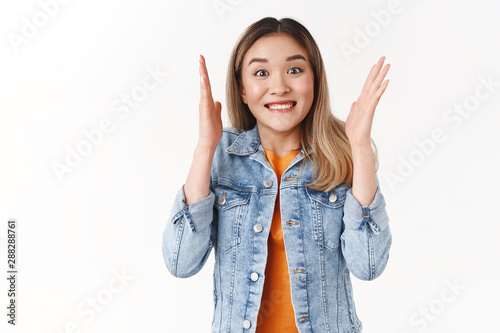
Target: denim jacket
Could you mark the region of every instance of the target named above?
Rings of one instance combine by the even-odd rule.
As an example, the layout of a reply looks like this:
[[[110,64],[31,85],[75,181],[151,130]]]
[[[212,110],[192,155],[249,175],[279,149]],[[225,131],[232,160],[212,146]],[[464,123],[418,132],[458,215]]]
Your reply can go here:
[[[377,176],[377,189],[373,202],[368,206],[361,206],[352,194],[352,187],[341,184],[329,192],[311,190],[305,186],[313,180],[313,165],[308,161],[299,175],[300,164],[304,157],[303,150],[292,161],[282,176],[279,192],[276,174],[267,159],[261,144],[257,126],[240,134],[227,126],[215,152],[211,170],[209,195],[189,205],[185,204],[184,185],[179,189],[163,234],[162,252],[166,266],[173,276],[184,278],[194,275],[203,267],[213,248],[215,257],[212,332],[255,332],[263,289],[268,248],[267,241],[278,192],[280,196],[281,221],[289,274],[292,302],[297,329],[302,333],[362,332],[362,324],[357,315],[354,302],[350,273],[362,280],[372,280],[380,276],[386,266],[392,241],[385,201],[380,189]],[[273,307],[272,299],[264,306]]]

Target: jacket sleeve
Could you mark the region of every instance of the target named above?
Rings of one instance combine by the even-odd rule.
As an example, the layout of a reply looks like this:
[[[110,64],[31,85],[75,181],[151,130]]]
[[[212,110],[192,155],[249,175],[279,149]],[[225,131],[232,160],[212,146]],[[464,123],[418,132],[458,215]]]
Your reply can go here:
[[[352,188],[347,191],[345,200],[343,222],[345,227],[340,237],[342,250],[347,266],[354,276],[362,280],[372,280],[381,275],[385,268],[389,257],[389,252],[392,242],[392,237],[389,225],[389,218],[387,214],[385,199],[381,192],[379,184],[378,178],[376,175],[377,185],[377,189],[373,202],[368,206],[361,206],[352,193]]]
[[[201,270],[208,258],[210,254],[215,241],[216,233],[216,223],[213,223],[215,194],[211,188],[208,196],[188,205],[185,201],[184,184],[176,195],[170,215],[163,233],[162,250],[165,264],[171,274],[176,277],[185,278],[192,276]]]

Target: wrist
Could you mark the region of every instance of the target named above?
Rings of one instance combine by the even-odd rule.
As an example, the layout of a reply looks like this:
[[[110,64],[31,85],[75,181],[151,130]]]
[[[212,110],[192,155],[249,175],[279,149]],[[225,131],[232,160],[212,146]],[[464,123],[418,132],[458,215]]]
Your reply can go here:
[[[202,153],[209,153],[213,155],[213,152],[214,154],[217,147],[217,145],[202,143],[198,142],[196,146],[195,147],[195,151],[197,154]]]
[[[364,165],[368,163],[373,163],[374,151],[371,145],[371,143],[369,144],[361,144],[357,143],[359,144],[351,144],[351,150],[353,161],[355,168],[359,167],[359,165]]]
[[[372,147],[371,142],[368,138],[368,140],[364,140],[356,141],[350,140],[351,149],[354,151],[355,150],[372,150]]]

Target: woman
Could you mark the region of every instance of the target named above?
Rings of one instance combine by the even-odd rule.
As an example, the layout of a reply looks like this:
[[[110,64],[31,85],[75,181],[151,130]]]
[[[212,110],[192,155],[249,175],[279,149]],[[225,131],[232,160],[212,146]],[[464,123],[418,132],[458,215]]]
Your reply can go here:
[[[163,254],[167,268],[176,277],[190,277],[202,269],[213,247],[215,251],[213,332],[362,332],[362,325],[356,313],[350,277],[350,273],[363,280],[372,280],[380,275],[386,266],[392,241],[384,199],[376,178],[377,156],[372,149],[371,128],[375,108],[388,83],[383,81],[390,65],[383,67],[384,56],[374,65],[345,123],[331,115],[325,71],[319,48],[306,28],[293,19],[266,17],[249,26],[235,45],[230,60],[227,77],[227,99],[231,128],[223,128],[221,118],[221,103],[213,100],[204,58],[200,55],[201,100],[200,107],[199,139],[187,180],[177,194],[163,237]]]

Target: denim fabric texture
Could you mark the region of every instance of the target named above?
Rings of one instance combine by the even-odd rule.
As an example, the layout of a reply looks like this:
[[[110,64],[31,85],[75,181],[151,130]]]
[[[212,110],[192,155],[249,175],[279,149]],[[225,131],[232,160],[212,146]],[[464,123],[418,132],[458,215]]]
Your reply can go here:
[[[184,184],[178,191],[163,233],[162,251],[166,267],[173,276],[186,278],[200,272],[213,248],[215,257],[212,332],[255,332],[264,282],[268,248],[267,244],[276,198],[279,192],[283,234],[289,273],[292,303],[297,327],[301,333],[349,333],[362,332],[362,324],[356,312],[351,282],[351,274],[362,280],[372,280],[381,275],[387,264],[392,241],[385,201],[377,179],[377,190],[373,202],[368,206],[361,206],[352,193],[352,187],[341,184],[329,192],[311,190],[305,186],[313,181],[313,165],[308,162],[298,174],[304,157],[302,150],[294,159],[283,174],[278,192],[276,174],[266,158],[260,139],[257,126],[250,130],[241,133],[227,126],[216,150],[212,164],[209,196],[188,205],[185,203]],[[264,305],[272,310],[272,303]]]

